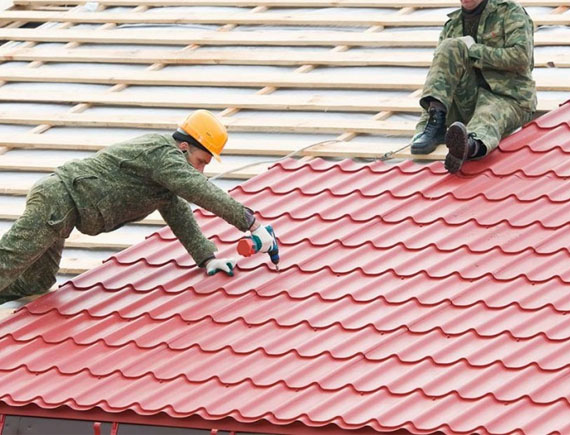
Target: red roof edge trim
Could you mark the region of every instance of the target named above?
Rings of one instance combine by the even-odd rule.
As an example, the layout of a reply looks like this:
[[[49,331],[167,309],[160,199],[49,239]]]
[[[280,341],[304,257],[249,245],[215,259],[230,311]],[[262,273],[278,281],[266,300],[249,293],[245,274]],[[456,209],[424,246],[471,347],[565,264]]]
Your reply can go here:
[[[97,409],[93,409],[86,412],[77,411],[64,407],[49,409],[41,408],[35,405],[28,405],[16,408],[0,403],[0,415],[26,416],[55,419],[76,420],[129,424],[138,425],[186,428],[207,430],[216,429],[226,431],[253,433],[278,434],[288,433],[298,435],[331,435],[347,432],[335,425],[331,424],[318,428],[310,428],[299,422],[283,426],[272,424],[266,421],[260,421],[244,424],[227,417],[216,421],[208,421],[196,415],[183,419],[169,417],[163,413],[150,416],[142,416],[130,411],[113,414]],[[413,432],[403,429],[383,433],[370,428],[350,430],[351,435],[376,435],[380,434],[393,435],[409,435]],[[429,434],[434,432],[415,431],[414,434]]]

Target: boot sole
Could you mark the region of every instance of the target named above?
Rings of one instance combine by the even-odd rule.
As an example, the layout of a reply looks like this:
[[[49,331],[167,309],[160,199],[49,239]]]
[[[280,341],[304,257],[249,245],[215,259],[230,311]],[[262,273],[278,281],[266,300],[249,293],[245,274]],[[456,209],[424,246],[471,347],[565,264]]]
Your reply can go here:
[[[467,148],[468,134],[464,125],[459,122],[455,122],[448,128],[445,138],[445,143],[448,149],[448,153],[445,159],[445,167],[449,173],[455,173],[459,171],[467,159],[468,147]]]

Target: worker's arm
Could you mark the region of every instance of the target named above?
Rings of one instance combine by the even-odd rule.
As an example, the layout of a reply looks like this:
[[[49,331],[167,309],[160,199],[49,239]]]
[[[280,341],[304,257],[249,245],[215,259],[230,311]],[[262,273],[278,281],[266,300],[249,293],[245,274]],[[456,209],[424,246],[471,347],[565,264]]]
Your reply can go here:
[[[469,56],[473,61],[475,67],[482,69],[491,69],[507,71],[526,71],[531,65],[533,57],[533,35],[534,31],[532,21],[523,8],[518,7],[510,7],[504,19],[504,33],[505,42],[504,47],[497,48],[478,43],[473,44],[469,49]]]
[[[171,200],[159,208],[160,213],[175,235],[192,257],[198,266],[203,267],[208,260],[214,257],[217,249],[214,243],[207,239],[202,233],[195,219],[189,203],[173,194]]]
[[[216,258],[214,253],[218,250],[215,245],[203,235],[195,219],[189,203],[177,196],[173,195],[171,201],[158,208],[160,213],[178,239],[190,254],[198,266],[205,268],[208,275],[213,275],[220,271],[225,272],[228,276],[233,276],[237,260],[233,257],[227,258]]]
[[[153,180],[167,189],[172,193],[213,213],[237,228],[241,231],[248,231],[255,220],[251,211],[232,198],[224,191],[213,184],[201,173],[195,169],[187,162],[183,153],[173,146],[165,145],[154,150],[149,156],[149,166],[153,168],[152,176]]]

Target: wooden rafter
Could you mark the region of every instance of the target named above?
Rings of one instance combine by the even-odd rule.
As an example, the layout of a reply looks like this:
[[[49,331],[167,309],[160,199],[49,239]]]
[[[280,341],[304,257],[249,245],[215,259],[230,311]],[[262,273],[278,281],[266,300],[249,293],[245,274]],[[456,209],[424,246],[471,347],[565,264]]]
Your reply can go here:
[[[33,11],[12,11],[8,10],[0,12],[0,23],[19,21],[28,22],[54,22],[89,23],[146,24],[226,24],[249,25],[302,26],[339,26],[362,27],[378,26],[391,27],[435,27],[442,26],[449,18],[444,14],[437,16],[432,16],[384,15],[380,13],[371,13],[361,17],[352,17],[344,14],[325,16],[268,12],[260,13],[245,12],[241,13],[218,13],[214,14],[194,13],[146,13],[124,12],[69,12]],[[570,17],[566,15],[537,15],[532,17],[535,25],[570,25]]]
[[[142,71],[138,72],[128,71],[107,72],[86,70],[78,71],[56,71],[52,69],[38,68],[34,69],[20,68],[5,68],[0,70],[0,80],[15,82],[52,82],[75,83],[114,84],[120,83],[135,85],[162,86],[254,87],[267,86],[295,88],[352,89],[401,90],[417,90],[423,86],[424,78],[416,75],[408,77],[394,74],[368,77],[346,75],[338,77],[322,76],[311,74],[280,73],[270,72],[253,74],[253,73],[229,76],[225,73],[218,73],[206,71],[197,71],[190,74],[181,74],[177,71]],[[540,77],[536,79],[537,89],[541,91],[570,91],[570,77]]]
[[[346,99],[315,94],[305,96],[253,95],[243,98],[243,96],[195,96],[188,100],[182,99],[174,95],[127,95],[119,93],[101,93],[93,91],[84,91],[79,94],[75,92],[45,91],[32,90],[28,92],[11,90],[0,90],[0,101],[6,102],[53,103],[85,103],[104,106],[119,106],[181,108],[197,109],[195,108],[222,109],[228,107],[238,107],[244,109],[276,111],[312,111],[367,112],[389,111],[394,112],[419,113],[421,109],[416,98],[408,97],[397,97],[359,96]],[[558,100],[548,100],[541,98],[538,102],[538,112],[545,112],[555,109],[562,102]],[[45,142],[49,143],[54,141],[40,135],[33,135],[24,142],[32,146],[33,142],[40,145]],[[0,147],[5,142],[0,134]],[[61,149],[73,149],[75,142],[70,147]],[[256,151],[263,154],[262,148]],[[13,140],[14,136],[10,135],[9,140]]]
[[[230,132],[268,132],[291,133],[341,133],[347,131],[354,131],[369,134],[381,134],[397,136],[409,136],[413,131],[414,122],[404,121],[351,120],[335,119],[312,119],[292,120],[281,117],[272,118],[255,116],[251,117],[222,118],[224,123]],[[0,112],[0,123],[7,124],[34,125],[44,123],[60,126],[68,126],[126,128],[158,129],[171,130],[177,128],[179,117],[166,116],[160,117],[155,116],[129,115],[109,115],[82,113],[55,113]]]
[[[273,7],[289,7],[293,8],[314,7],[321,8],[325,7],[384,8],[451,8],[458,7],[458,0],[431,0],[427,1],[415,0],[101,0],[97,3],[106,6],[167,6],[215,6],[254,7],[258,6]],[[53,5],[73,5],[84,4],[88,0],[13,0],[14,4],[20,6]],[[568,6],[567,0],[521,0],[520,3],[526,7],[537,6],[549,7]]]
[[[192,43],[202,45],[251,46],[329,46],[398,47],[436,47],[439,31],[435,30],[412,30],[405,32],[370,32],[312,31],[300,32],[278,31],[240,32],[221,32],[180,30],[163,33],[133,29],[103,30],[95,32],[91,30],[77,29],[34,29],[0,28],[0,39],[16,41],[57,42],[74,42],[109,44],[177,45],[182,46]],[[535,34],[535,46],[570,46],[570,40],[566,31],[552,32]]]
[[[142,64],[157,63],[181,65],[258,65],[295,66],[308,64],[334,66],[393,66],[430,67],[433,56],[432,51],[404,51],[392,50],[388,55],[383,52],[339,52],[307,51],[297,52],[280,48],[270,51],[262,51],[238,49],[231,51],[200,50],[191,52],[183,52],[179,50],[154,50],[84,49],[36,48],[9,48],[0,48],[0,61],[80,62],[93,63],[129,63]],[[566,68],[570,67],[570,57],[561,53],[536,53],[535,58],[535,67],[553,67]]]

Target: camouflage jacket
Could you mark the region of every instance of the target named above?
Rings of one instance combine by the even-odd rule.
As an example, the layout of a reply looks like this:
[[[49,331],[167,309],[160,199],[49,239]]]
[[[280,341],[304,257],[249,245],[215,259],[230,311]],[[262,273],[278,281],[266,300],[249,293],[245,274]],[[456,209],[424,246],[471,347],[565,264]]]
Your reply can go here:
[[[536,110],[536,90],[532,75],[534,64],[534,29],[533,22],[522,6],[511,0],[489,0],[481,16],[478,28],[476,42],[469,48],[469,55],[473,62],[473,66],[480,69],[486,81],[489,85],[493,93],[510,97],[518,101],[522,107],[531,112]],[[461,8],[449,14],[449,19],[445,24],[440,36],[439,41],[450,38],[463,37],[463,29]]]
[[[61,178],[77,207],[79,216],[76,226],[83,233],[92,235],[113,230],[128,222],[139,220],[157,209],[198,265],[211,256],[216,250],[215,245],[204,237],[194,217],[188,202],[192,202],[222,218],[242,231],[246,231],[250,223],[246,217],[246,208],[210,182],[205,176],[190,165],[172,137],[158,134],[148,134],[128,141],[112,145],[88,158],[69,162],[56,169],[55,173]]]

